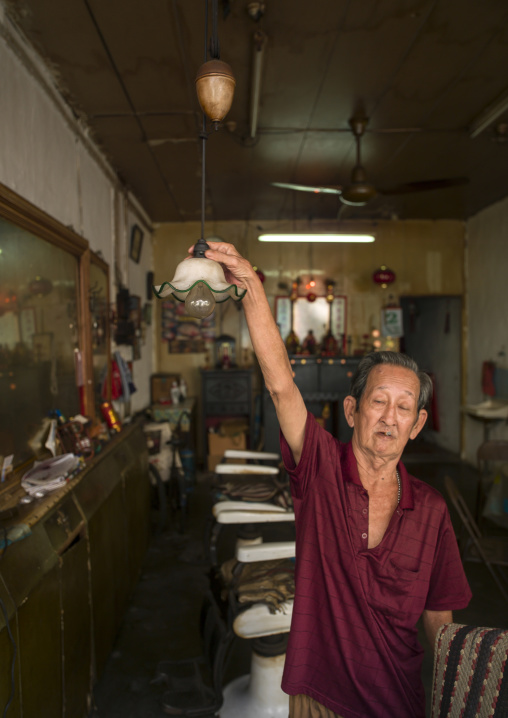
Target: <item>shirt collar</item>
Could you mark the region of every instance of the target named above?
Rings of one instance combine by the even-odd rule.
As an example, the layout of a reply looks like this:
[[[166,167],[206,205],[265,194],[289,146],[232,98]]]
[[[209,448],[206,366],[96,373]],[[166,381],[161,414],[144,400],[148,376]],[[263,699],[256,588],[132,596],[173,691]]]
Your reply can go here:
[[[343,479],[359,486],[362,486],[358,471],[356,458],[354,454],[351,441],[344,445],[341,454],[341,466]],[[409,474],[400,460],[397,466],[401,482],[401,500],[399,506],[402,509],[414,509],[414,499]]]

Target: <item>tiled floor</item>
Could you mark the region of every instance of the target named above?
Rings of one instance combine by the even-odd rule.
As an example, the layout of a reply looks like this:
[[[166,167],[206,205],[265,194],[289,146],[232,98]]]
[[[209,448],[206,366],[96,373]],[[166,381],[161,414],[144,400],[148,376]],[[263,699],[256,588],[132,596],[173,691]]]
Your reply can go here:
[[[188,531],[182,536],[168,527],[153,539],[147,554],[141,579],[134,593],[115,647],[104,673],[94,691],[94,707],[89,718],[162,718],[161,697],[166,687],[155,680],[159,661],[193,655],[200,651],[197,621],[202,595],[208,584],[208,565],[204,558],[202,547],[205,520],[211,505],[206,476],[202,474],[190,498],[190,523]],[[460,462],[453,455],[431,450],[420,451],[408,452],[404,460],[409,472],[433,485],[445,495],[444,478],[447,473],[453,478],[470,505],[474,502],[478,476],[473,468]],[[455,613],[454,620],[460,623],[508,628],[508,608],[484,565],[466,563],[466,570],[473,593],[473,598],[468,608]],[[225,682],[249,671],[250,649],[245,640],[237,639]],[[431,690],[433,655],[421,631],[421,640],[425,648],[423,679],[428,697]],[[457,517],[452,513],[454,523]]]

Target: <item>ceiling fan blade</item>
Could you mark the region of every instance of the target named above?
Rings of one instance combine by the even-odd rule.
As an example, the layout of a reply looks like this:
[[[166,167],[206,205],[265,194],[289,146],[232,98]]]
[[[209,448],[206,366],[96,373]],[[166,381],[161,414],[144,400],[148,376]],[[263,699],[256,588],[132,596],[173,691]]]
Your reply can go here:
[[[456,177],[452,178],[447,178],[423,181],[418,181],[399,185],[391,188],[383,189],[378,189],[378,193],[385,195],[394,195],[414,193],[439,189],[443,189],[465,185],[469,183],[469,179],[466,177]]]
[[[342,192],[342,186],[311,186],[287,183],[272,182],[271,185],[276,187],[298,191],[311,192],[317,194],[327,194],[340,195]]]

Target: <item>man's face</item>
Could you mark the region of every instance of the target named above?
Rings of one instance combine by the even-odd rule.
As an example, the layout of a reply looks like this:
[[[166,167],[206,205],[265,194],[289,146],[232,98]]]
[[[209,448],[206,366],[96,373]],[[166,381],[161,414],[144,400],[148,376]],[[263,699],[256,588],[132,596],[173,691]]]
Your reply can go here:
[[[415,373],[406,368],[385,364],[374,366],[371,371],[357,411],[356,400],[350,396],[346,397],[344,404],[345,415],[349,425],[354,428],[353,442],[361,451],[385,458],[399,458],[408,440],[416,437],[426,421],[427,413],[424,409],[417,413],[417,406],[420,388],[419,380]]]

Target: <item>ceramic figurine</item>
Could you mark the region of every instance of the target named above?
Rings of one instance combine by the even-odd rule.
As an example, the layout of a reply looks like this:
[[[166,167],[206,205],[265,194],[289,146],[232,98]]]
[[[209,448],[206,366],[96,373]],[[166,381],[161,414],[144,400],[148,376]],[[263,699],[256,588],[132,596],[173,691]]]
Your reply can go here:
[[[304,340],[302,348],[303,352],[311,355],[316,353],[317,344],[316,339],[313,333],[313,330],[309,330],[307,335]]]

